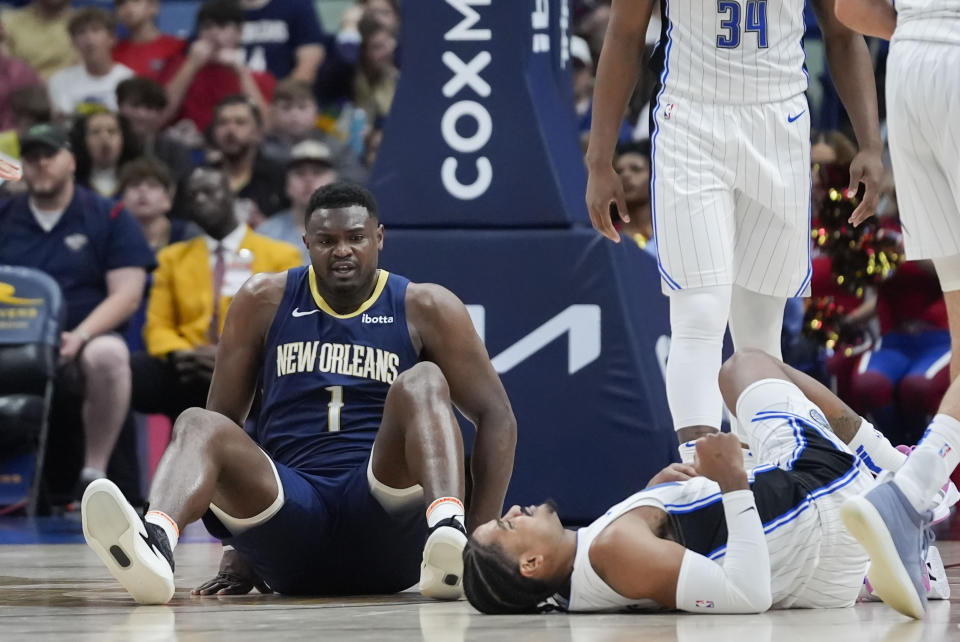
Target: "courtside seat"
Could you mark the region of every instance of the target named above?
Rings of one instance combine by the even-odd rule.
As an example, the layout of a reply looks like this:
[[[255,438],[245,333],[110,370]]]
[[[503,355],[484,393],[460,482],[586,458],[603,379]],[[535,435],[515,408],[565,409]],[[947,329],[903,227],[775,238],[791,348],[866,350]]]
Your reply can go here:
[[[22,509],[32,514],[36,509],[54,380],[58,364],[59,340],[63,309],[61,293],[55,281],[40,271],[20,267],[0,266],[0,515]]]

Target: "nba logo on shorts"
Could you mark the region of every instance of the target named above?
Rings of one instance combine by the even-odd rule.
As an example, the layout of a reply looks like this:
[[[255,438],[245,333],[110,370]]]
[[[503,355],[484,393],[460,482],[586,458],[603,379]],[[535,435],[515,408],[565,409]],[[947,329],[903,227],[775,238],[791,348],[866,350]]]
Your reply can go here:
[[[667,107],[666,108],[664,117],[667,121],[671,118],[675,105],[674,103],[670,103],[665,106]]]
[[[941,458],[945,457],[952,449],[950,445],[945,443],[939,450],[938,453]]]
[[[710,600],[696,600],[695,603],[696,608],[705,608],[710,609],[714,608],[714,602]]]

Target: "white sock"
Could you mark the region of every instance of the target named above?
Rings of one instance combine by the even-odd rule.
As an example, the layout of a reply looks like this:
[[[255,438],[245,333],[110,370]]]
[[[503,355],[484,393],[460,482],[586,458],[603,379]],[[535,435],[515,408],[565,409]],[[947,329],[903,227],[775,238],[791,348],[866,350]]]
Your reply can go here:
[[[950,475],[960,462],[960,421],[948,415],[938,414],[934,418],[920,442],[894,477],[894,481],[907,497],[916,510],[922,512],[931,508],[931,500],[942,486],[949,480]]]
[[[847,447],[876,474],[883,470],[896,471],[901,468],[907,460],[907,455],[897,450],[881,432],[875,429],[871,423],[862,418],[860,428]]]
[[[452,497],[442,497],[433,501],[428,508],[426,512],[426,516],[428,528],[432,528],[438,523],[448,518],[453,517],[459,522],[461,526],[465,525],[464,516],[465,512],[463,504],[458,498]]]
[[[679,443],[678,450],[682,463],[685,464],[692,465],[696,454],[695,441],[691,441],[687,442]]]
[[[80,475],[80,479],[92,481],[93,480],[105,478],[106,476],[105,472],[100,470],[96,468],[85,466],[81,471]]]
[[[150,510],[145,516],[145,522],[160,526],[164,531],[169,541],[171,552],[175,549],[179,539],[179,529],[173,519],[162,511]]]

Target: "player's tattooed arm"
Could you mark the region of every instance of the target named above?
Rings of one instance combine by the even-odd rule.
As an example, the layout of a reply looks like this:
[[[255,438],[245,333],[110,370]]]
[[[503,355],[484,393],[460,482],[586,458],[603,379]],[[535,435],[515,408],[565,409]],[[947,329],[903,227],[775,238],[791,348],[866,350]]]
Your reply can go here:
[[[471,461],[473,492],[466,516],[468,531],[483,523],[501,516],[506,490],[512,473],[516,440],[516,421],[507,394],[463,303],[449,290],[435,284],[410,284],[407,294],[407,315],[415,345],[422,345],[421,357],[438,365],[447,381],[453,403],[477,428]]]
[[[853,440],[864,420],[854,412],[850,411],[840,415],[830,416],[826,416],[831,429],[844,443],[848,444]]]
[[[808,399],[820,408],[832,431],[845,443],[849,444],[857,433],[863,420],[856,412],[824,385],[812,377],[786,364],[782,364],[785,373],[790,381],[794,383]]]
[[[851,120],[860,150],[852,162],[850,168],[850,190],[855,191],[862,182],[865,188],[864,197],[849,219],[855,227],[875,214],[879,198],[879,192],[884,172],[881,159],[882,141],[880,137],[876,86],[874,76],[872,59],[863,37],[840,22],[835,13],[835,0],[814,0],[813,4],[823,36],[828,66],[839,96]]]

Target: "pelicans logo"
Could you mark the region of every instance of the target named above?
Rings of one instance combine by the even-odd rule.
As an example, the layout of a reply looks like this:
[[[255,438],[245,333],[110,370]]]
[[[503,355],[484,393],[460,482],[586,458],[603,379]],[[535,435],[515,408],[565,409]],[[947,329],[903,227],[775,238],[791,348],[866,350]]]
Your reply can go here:
[[[30,323],[29,319],[35,319],[39,316],[38,307],[44,303],[42,298],[28,298],[16,296],[16,289],[14,285],[0,281],[0,329],[22,329]]]
[[[43,300],[39,298],[24,298],[15,296],[15,287],[11,284],[0,282],[0,303],[4,304],[22,306],[38,305],[42,304]]]

